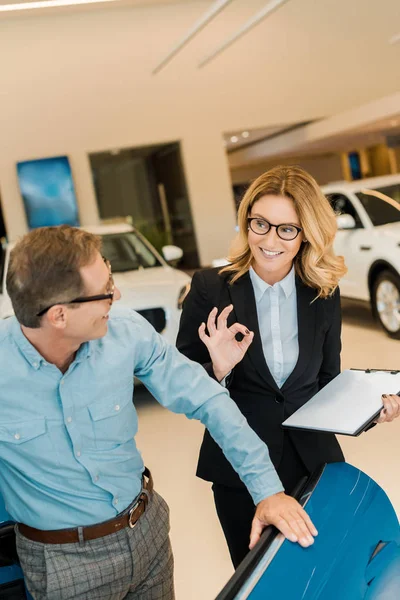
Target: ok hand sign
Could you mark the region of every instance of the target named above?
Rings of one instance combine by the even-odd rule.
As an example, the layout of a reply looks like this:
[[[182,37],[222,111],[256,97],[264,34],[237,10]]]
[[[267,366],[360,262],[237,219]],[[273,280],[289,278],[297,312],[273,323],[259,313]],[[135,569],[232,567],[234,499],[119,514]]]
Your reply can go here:
[[[208,317],[207,324],[209,335],[205,333],[206,324],[202,323],[199,328],[199,337],[207,347],[213,364],[214,373],[218,381],[221,381],[233,368],[237,364],[241,361],[253,339],[254,333],[249,331],[243,324],[235,323],[228,328],[227,321],[229,315],[233,309],[233,305],[228,305],[220,314],[217,319],[217,308],[213,308]],[[243,338],[239,343],[234,336],[239,333],[243,334]]]

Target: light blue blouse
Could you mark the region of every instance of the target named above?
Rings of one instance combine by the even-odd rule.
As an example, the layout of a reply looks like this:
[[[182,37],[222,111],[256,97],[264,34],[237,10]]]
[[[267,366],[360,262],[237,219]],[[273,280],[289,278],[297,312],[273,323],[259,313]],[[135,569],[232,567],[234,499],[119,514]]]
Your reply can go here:
[[[252,267],[250,267],[250,277],[253,287],[255,296],[259,327],[265,359],[271,373],[279,388],[281,388],[293,370],[297,362],[299,353],[297,310],[297,298],[294,266],[284,279],[272,286],[259,277]]]

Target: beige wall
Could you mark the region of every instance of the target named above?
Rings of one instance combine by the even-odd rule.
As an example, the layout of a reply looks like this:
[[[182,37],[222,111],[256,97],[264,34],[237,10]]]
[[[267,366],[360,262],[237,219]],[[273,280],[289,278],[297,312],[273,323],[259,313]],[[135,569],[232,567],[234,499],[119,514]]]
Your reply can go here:
[[[225,255],[234,234],[235,214],[226,155],[222,143],[222,133],[211,115],[206,115],[202,106],[196,106],[196,100],[190,103],[185,95],[181,95],[179,81],[172,86],[166,86],[161,73],[158,79],[151,77],[151,67],[156,61],[154,56],[148,61],[149,41],[146,37],[142,11],[121,8],[114,11],[84,12],[0,21],[0,55],[3,59],[0,84],[0,190],[3,212],[9,238],[14,239],[26,231],[26,221],[16,175],[17,161],[60,155],[70,156],[82,224],[94,224],[98,219],[97,205],[87,153],[122,147],[132,147],[179,140],[182,145],[182,153],[201,264],[208,265],[215,258]],[[171,22],[171,38],[177,35]]]
[[[284,158],[240,168],[232,169],[231,174],[233,183],[244,183],[253,180],[260,175],[277,164],[288,165],[298,165],[306,170],[317,180],[320,185],[330,182],[344,179],[342,172],[342,168],[340,156],[332,154],[313,157]]]

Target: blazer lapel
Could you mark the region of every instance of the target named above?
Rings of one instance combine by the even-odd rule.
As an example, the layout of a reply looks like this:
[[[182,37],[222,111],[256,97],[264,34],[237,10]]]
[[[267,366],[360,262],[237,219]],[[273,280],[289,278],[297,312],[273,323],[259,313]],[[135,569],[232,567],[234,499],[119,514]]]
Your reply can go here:
[[[313,354],[313,350],[316,332],[318,307],[319,303],[313,301],[316,296],[316,290],[303,284],[300,279],[296,277],[297,308],[298,324],[298,333],[299,353],[298,360],[294,369],[282,387],[282,391],[291,386],[300,376],[306,368]]]
[[[257,314],[256,302],[254,292],[249,273],[248,272],[232,285],[228,285],[228,289],[238,322],[246,326],[249,330],[254,332],[254,336],[253,341],[248,350],[247,354],[261,377],[262,377],[268,386],[276,391],[280,391],[266,363],[262,346]]]

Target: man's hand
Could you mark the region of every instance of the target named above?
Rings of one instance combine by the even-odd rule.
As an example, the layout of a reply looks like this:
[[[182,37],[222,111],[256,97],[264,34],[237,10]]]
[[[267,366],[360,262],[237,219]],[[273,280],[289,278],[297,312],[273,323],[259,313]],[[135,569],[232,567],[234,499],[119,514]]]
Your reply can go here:
[[[214,374],[219,382],[232,370],[237,363],[241,361],[253,339],[254,333],[249,331],[244,325],[235,322],[231,327],[227,328],[227,319],[230,313],[233,309],[233,305],[229,305],[222,311],[216,320],[217,308],[213,309],[208,316],[207,325],[209,335],[205,334],[206,324],[202,323],[199,328],[199,337],[208,348],[213,365]],[[234,336],[239,333],[243,334],[243,338],[239,343]]]
[[[311,520],[305,511],[295,499],[282,492],[271,496],[260,502],[257,506],[256,512],[252,524],[249,549],[252,549],[257,543],[264,528],[269,525],[274,525],[289,540],[293,542],[297,542],[304,547],[308,547],[314,543],[314,538],[318,533]]]
[[[380,413],[379,417],[374,421],[377,423],[392,422],[396,418],[400,416],[400,397],[397,395],[387,395],[382,395],[382,400],[384,407]]]

